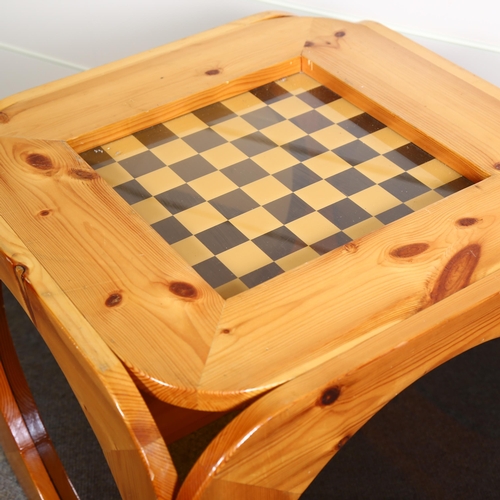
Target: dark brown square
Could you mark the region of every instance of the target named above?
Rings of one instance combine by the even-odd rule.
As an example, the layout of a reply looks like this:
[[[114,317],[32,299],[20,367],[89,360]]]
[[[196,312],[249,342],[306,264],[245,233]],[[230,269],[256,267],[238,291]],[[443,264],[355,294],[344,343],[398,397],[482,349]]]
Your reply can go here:
[[[159,202],[173,214],[175,214],[204,202],[205,200],[187,184],[183,184],[183,185],[157,195],[155,197]]]
[[[234,247],[249,240],[248,238],[229,222],[227,221],[197,234],[197,238],[211,251],[215,254],[217,254]]]
[[[473,182],[464,177],[460,177],[440,187],[435,189],[435,191],[444,197],[448,196],[474,184]]]
[[[295,194],[292,193],[265,205],[264,208],[281,222],[286,224],[313,212],[315,210]]]
[[[325,180],[347,196],[357,193],[374,185],[375,183],[363,174],[357,170],[352,168],[346,170],[328,178]]]
[[[129,173],[135,178],[157,170],[165,166],[163,162],[150,151],[145,151],[129,158],[119,161],[119,164]]]
[[[273,176],[292,191],[296,191],[321,180],[322,179],[318,175],[301,163],[276,173]]]
[[[270,83],[262,86],[252,90],[250,92],[265,103],[270,104],[291,96],[289,92],[274,82]]]
[[[235,275],[215,257],[206,260],[193,266],[194,270],[211,286],[215,288],[236,279]]]
[[[115,160],[110,156],[100,147],[97,147],[86,151],[79,154],[87,164],[95,169],[97,169],[109,164],[113,163]]]
[[[253,199],[240,189],[235,190],[213,199],[208,202],[222,214],[222,215],[228,219],[235,217],[260,206]]]
[[[319,210],[318,212],[340,229],[346,229],[371,217],[371,215],[352,201],[349,199],[344,199]]]
[[[353,240],[343,232],[341,231],[324,239],[312,245],[311,244],[311,248],[316,251],[320,256],[334,249],[343,246]]]
[[[276,229],[269,232],[252,240],[258,247],[268,255],[271,259],[276,260],[308,246],[285,226],[281,226]]]
[[[313,89],[307,91],[296,96],[311,107],[316,108],[328,103],[333,102],[341,98],[342,97],[337,94],[324,86],[320,86]]]
[[[229,119],[236,116],[232,111],[223,104],[219,102],[215,103],[191,112],[198,118],[208,125],[211,126]]]
[[[260,179],[269,175],[268,173],[253,161],[248,159],[225,168],[220,171],[233,182],[240,187]]]
[[[240,277],[241,281],[250,288],[254,287],[266,281],[275,277],[284,272],[277,264],[273,262],[250,273],[244,276]]]
[[[341,158],[352,166],[355,166],[359,164],[369,160],[379,155],[378,153],[368,146],[358,140],[352,142],[339,147],[332,151]]]
[[[291,154],[298,160],[302,162],[306,160],[314,157],[318,155],[327,151],[327,148],[322,145],[310,136],[305,136],[282,146],[283,149]]]
[[[380,186],[404,203],[405,202],[431,190],[418,180],[406,172],[382,182]]]
[[[409,143],[385,154],[384,156],[406,171],[414,167],[426,163],[434,158],[413,143]]]
[[[232,144],[245,154],[250,157],[251,157],[269,150],[278,146],[275,143],[265,136],[260,132],[256,132],[232,141]]]
[[[404,204],[401,204],[377,215],[376,218],[381,221],[385,225],[387,225],[408,215],[414,211],[411,208]]]
[[[188,182],[201,177],[215,171],[216,169],[213,165],[201,156],[197,155],[170,165],[170,168],[185,181]]]
[[[227,141],[213,130],[208,128],[183,137],[183,140],[190,146],[199,153],[203,152],[226,143]]]
[[[141,185],[134,179],[114,187],[114,190],[130,205],[146,199],[153,196]]]
[[[290,120],[293,123],[299,127],[300,129],[309,134],[330,126],[333,122],[315,110],[310,111],[295,117]]]
[[[358,138],[371,134],[386,127],[385,125],[368,114],[366,113],[361,114],[344,121],[338,123],[338,125],[353,135]]]
[[[168,142],[177,138],[177,136],[171,131],[162,124],[158,124],[133,134],[134,137],[147,147],[151,149],[160,145]]]

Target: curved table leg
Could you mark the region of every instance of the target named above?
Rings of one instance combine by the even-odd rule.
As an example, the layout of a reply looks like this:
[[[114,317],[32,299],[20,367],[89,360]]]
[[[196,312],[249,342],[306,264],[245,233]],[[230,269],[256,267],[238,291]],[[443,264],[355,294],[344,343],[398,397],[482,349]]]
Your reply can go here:
[[[496,288],[499,277],[496,273],[461,291],[405,321],[404,326],[396,325],[339,354],[308,372],[268,393],[248,408],[224,429],[203,454],[188,476],[179,493],[178,500],[224,500],[234,499],[296,500],[326,464],[356,431],[389,401],[413,382],[444,362],[481,343],[500,336],[500,298]]]

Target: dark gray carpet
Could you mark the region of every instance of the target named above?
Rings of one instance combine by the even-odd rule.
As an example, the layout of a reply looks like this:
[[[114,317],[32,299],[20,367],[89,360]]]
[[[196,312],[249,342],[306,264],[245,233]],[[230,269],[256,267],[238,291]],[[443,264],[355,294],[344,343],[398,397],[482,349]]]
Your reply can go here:
[[[445,364],[414,384],[392,401],[351,439],[326,467],[303,495],[302,500],[347,499],[500,499],[500,341],[495,339]],[[15,343],[32,390],[53,440],[82,500],[113,500],[119,497],[99,447],[77,403],[53,359],[39,336],[14,299],[6,292],[6,303]],[[0,500],[21,500],[25,499],[4,457],[0,454]]]

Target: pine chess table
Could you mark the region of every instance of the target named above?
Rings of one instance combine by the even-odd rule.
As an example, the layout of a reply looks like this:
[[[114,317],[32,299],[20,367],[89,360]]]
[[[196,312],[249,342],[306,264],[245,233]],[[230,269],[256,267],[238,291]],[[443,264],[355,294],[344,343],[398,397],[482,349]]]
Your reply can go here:
[[[63,370],[100,443],[124,499],[296,499],[343,444],[386,403],[425,373],[468,349],[499,336],[500,150],[500,90],[381,25],[263,13],[0,101],[0,277],[23,306]],[[33,498],[77,498],[46,432],[17,361],[4,316],[0,321],[1,441],[26,492]],[[197,460],[185,479],[179,476],[170,452],[186,435],[227,414],[227,424]]]

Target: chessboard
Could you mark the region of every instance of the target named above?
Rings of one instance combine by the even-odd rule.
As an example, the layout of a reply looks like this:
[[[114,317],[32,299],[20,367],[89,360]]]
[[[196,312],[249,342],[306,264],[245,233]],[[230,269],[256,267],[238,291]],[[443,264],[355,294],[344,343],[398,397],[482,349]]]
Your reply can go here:
[[[226,298],[242,292],[439,200],[471,184],[468,180],[348,101],[304,74],[297,74],[216,103],[80,154],[214,289]]]

